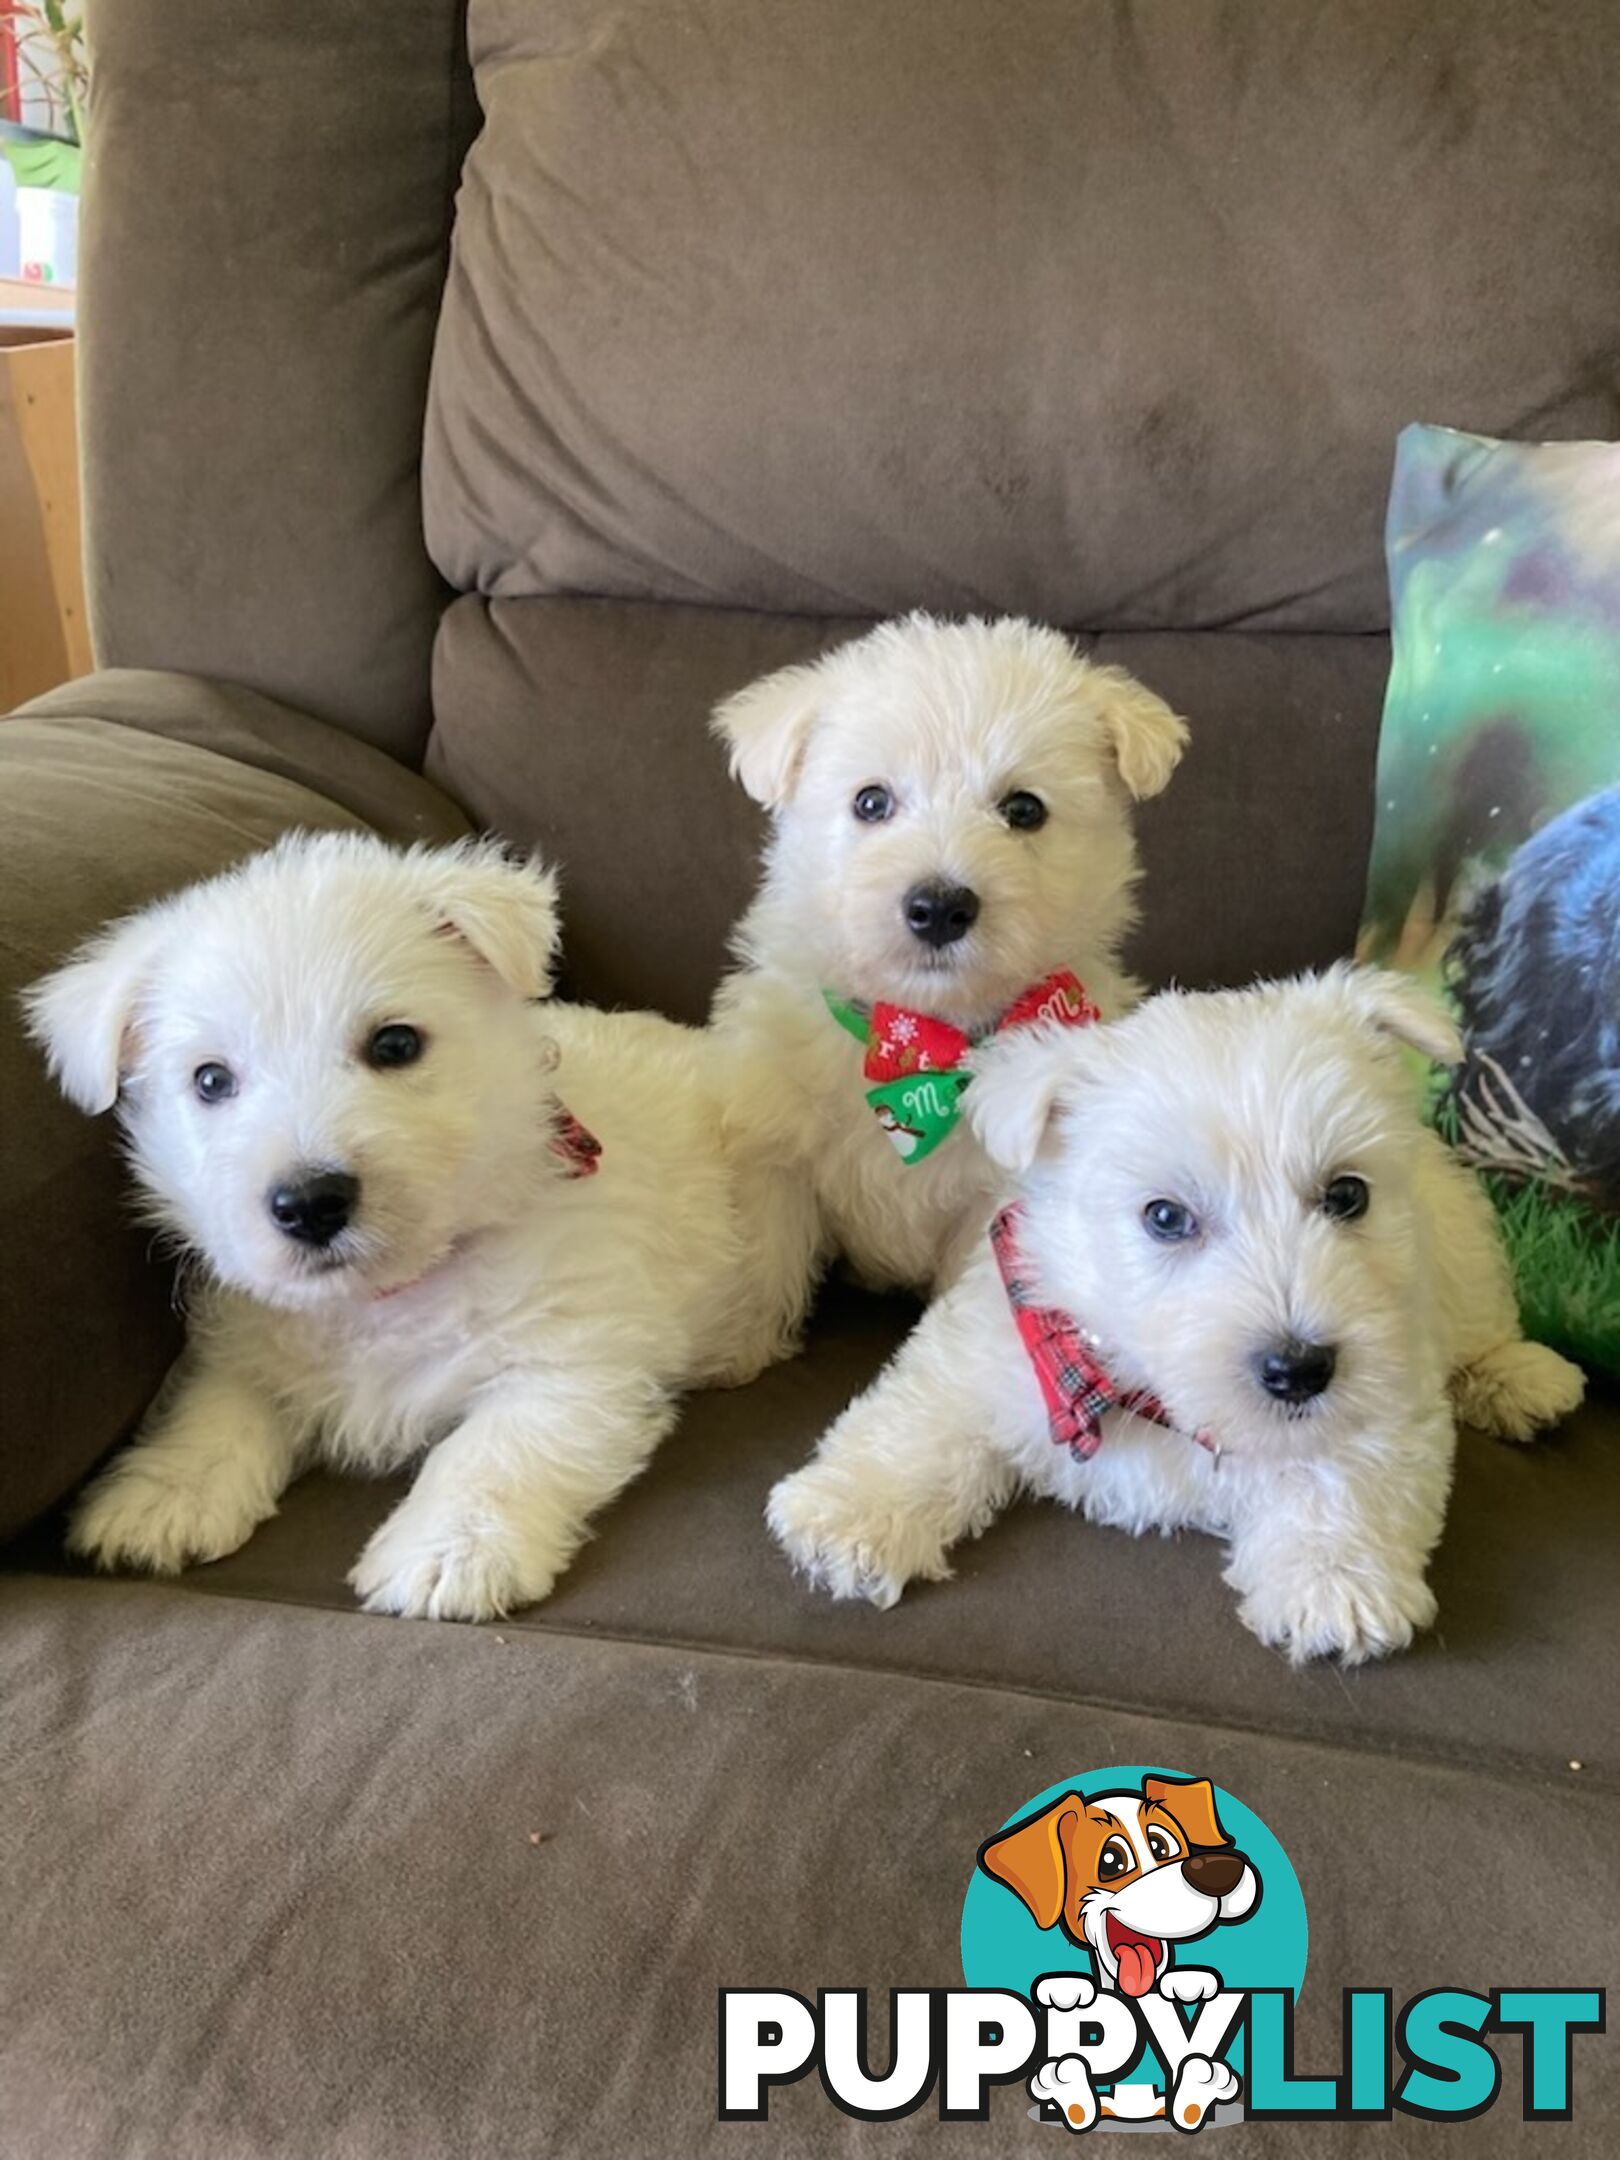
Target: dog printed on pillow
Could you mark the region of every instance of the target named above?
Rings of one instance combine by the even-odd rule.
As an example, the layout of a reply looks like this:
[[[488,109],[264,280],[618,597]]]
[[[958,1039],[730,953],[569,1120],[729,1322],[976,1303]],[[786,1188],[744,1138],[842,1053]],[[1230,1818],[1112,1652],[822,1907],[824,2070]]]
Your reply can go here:
[[[678,1389],[745,1380],[783,1350],[803,1299],[794,1256],[778,1274],[756,1198],[724,1145],[722,1076],[710,1037],[648,1015],[605,1015],[546,1002],[558,929],[551,876],[486,844],[399,852],[368,836],[301,836],[112,927],[29,995],[31,1025],[65,1094],[91,1113],[117,1107],[148,1215],[186,1255],[189,1348],[141,1434],[77,1503],[69,1543],[99,1565],[167,1572],[233,1552],[272,1514],[287,1483],[310,1462],[375,1474],[422,1458],[413,1488],[361,1553],[350,1579],[369,1610],[485,1620],[546,1596],[604,1504],[639,1473],[673,1420]]]
[[[735,933],[739,965],[719,991],[713,1023],[732,1061],[738,1130],[775,1172],[775,1216],[820,1261],[841,1253],[869,1285],[924,1290],[950,1275],[960,1239],[979,1227],[996,1172],[957,1110],[967,1046],[997,1028],[1052,1014],[1075,1023],[1123,1011],[1137,992],[1119,963],[1138,875],[1131,809],[1166,786],[1182,754],[1187,730],[1165,703],[1120,669],[1090,665],[1060,634],[1014,619],[949,623],[918,616],[887,624],[813,665],[786,668],[721,705],[714,720],[740,782],[773,816],[760,892]]]
[[[1452,1477],[1456,1417],[1517,1440],[1572,1411],[1584,1391],[1578,1368],[1521,1338],[1509,1270],[1484,1190],[1422,1121],[1399,1045],[1454,1061],[1461,1047],[1446,1013],[1404,978],[1341,967],[1320,976],[1233,992],[1159,995],[1114,1025],[1008,1036],[979,1053],[967,1109],[982,1144],[1013,1178],[994,1227],[885,1372],[828,1431],[811,1463],[772,1491],[768,1522],[791,1559],[830,1592],[891,1604],[910,1580],[946,1577],[954,1545],[983,1531],[1018,1489],[1046,1495],[1131,1533],[1199,1528],[1223,1539],[1243,1622],[1295,1661],[1333,1654],[1350,1663],[1402,1648],[1436,1613],[1425,1569],[1441,1530]]]

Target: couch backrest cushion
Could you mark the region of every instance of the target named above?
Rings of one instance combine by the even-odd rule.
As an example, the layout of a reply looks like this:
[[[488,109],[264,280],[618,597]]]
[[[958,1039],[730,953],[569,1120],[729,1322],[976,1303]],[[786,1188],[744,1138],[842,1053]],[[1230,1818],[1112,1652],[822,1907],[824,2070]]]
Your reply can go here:
[[[436,721],[426,768],[478,820],[542,852],[562,870],[567,992],[701,1020],[725,958],[728,931],[754,891],[766,819],[727,773],[725,755],[703,725],[710,708],[764,672],[817,655],[870,627],[868,622],[612,600],[537,598],[491,602],[465,595],[446,612],[435,656]],[[1360,913],[1372,816],[1372,777],[1389,648],[1384,637],[1177,632],[1111,634],[1079,641],[1098,661],[1126,666],[1192,721],[1191,749],[1170,785],[1137,818],[1146,873],[1143,919],[1129,958],[1148,981],[1198,987],[1323,963],[1350,950]]]
[[[455,176],[477,116],[462,46],[462,0],[417,0],[392,8],[345,0],[90,0],[93,85],[81,255],[80,359],[89,605],[100,664],[190,671],[254,687],[406,756],[418,756],[427,733],[430,645],[445,595],[422,541],[418,472],[429,359],[446,261]]]
[[[1611,0],[1338,0],[1330,7],[1289,0],[823,0],[783,7],[752,0],[471,0],[471,46],[486,125],[466,168],[431,392],[425,475],[429,546],[454,585],[500,596],[579,591],[835,614],[977,607],[1020,610],[1083,629],[1232,625],[1360,630],[1388,622],[1379,532],[1395,432],[1415,417],[1501,434],[1613,434],[1620,360],[1620,11]]]

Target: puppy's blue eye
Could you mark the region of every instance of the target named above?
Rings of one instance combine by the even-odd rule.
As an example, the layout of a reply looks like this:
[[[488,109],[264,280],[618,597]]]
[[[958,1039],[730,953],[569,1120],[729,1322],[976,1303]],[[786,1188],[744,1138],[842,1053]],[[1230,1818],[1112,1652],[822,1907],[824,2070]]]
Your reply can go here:
[[[853,800],[854,814],[859,821],[873,823],[884,822],[892,816],[895,806],[893,794],[889,788],[881,784],[869,784],[859,789]]]
[[[1006,796],[998,806],[1001,815],[1010,828],[1022,831],[1034,831],[1040,829],[1047,821],[1049,813],[1045,802],[1038,796],[1026,790],[1016,790]]]
[[[1142,1221],[1149,1235],[1158,1241],[1168,1243],[1188,1241],[1199,1234],[1199,1223],[1192,1211],[1179,1202],[1161,1197],[1150,1201],[1142,1210]]]
[[[204,1103],[216,1103],[233,1097],[237,1091],[237,1080],[229,1067],[219,1061],[208,1061],[198,1066],[193,1073],[192,1082],[195,1094]]]
[[[1370,1189],[1365,1179],[1353,1174],[1343,1174],[1330,1181],[1323,1192],[1320,1204],[1323,1213],[1335,1221],[1355,1221],[1366,1215],[1370,1204]]]
[[[424,1050],[424,1038],[415,1027],[401,1023],[391,1023],[378,1028],[368,1041],[365,1052],[366,1060],[374,1069],[387,1070],[405,1067],[418,1061]]]

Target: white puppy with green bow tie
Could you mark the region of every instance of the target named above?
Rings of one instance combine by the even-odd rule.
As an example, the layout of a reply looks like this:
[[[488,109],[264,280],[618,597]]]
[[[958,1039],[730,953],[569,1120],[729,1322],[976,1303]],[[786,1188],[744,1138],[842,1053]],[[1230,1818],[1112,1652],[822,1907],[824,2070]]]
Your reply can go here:
[[[1551,1350],[1522,1341],[1501,1235],[1485,1193],[1421,1119],[1401,1043],[1453,1061],[1461,1049],[1449,1017],[1404,978],[1340,967],[1319,978],[1210,995],[1164,994],[1109,1027],[1008,1037],[979,1054],[967,1112],[982,1142],[1022,1184],[888,1369],[825,1435],[812,1462],[772,1491],[767,1518],[789,1556],[832,1593],[891,1605],[908,1581],[947,1576],[954,1545],[983,1531],[1018,1489],[1049,1496],[1130,1533],[1199,1529],[1224,1538],[1245,1624],[1295,1660],[1334,1653],[1349,1663],[1398,1649],[1435,1616],[1425,1572],[1450,1492],[1457,1418],[1521,1441],[1581,1400],[1583,1375]]]
[[[740,782],[773,816],[762,886],[734,939],[740,965],[720,989],[713,1023],[730,1060],[737,1127],[776,1169],[776,1218],[818,1264],[838,1252],[869,1285],[926,1290],[949,1275],[965,1224],[978,1228],[996,1173],[958,1111],[967,1048],[997,1030],[1038,1018],[1076,1023],[1121,1011],[1137,993],[1118,960],[1138,875],[1131,805],[1165,787],[1183,751],[1187,730],[1166,704],[1120,669],[1091,666],[1061,635],[1020,620],[942,622],[916,616],[887,624],[811,666],[787,667],[722,704],[714,720]]]

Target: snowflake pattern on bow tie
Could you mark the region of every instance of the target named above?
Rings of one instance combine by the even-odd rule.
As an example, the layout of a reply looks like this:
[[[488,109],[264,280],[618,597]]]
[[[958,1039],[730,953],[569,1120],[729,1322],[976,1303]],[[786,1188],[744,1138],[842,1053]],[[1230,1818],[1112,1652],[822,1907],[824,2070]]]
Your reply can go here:
[[[825,993],[825,1002],[841,1026],[867,1047],[863,1067],[867,1101],[904,1163],[921,1162],[951,1134],[960,1118],[960,1099],[972,1076],[963,1066],[976,1039],[950,1023],[919,1012],[880,1001],[869,1007]],[[986,1035],[1045,1021],[1067,1026],[1088,1025],[1102,1017],[1076,976],[1060,969],[1024,991]]]

